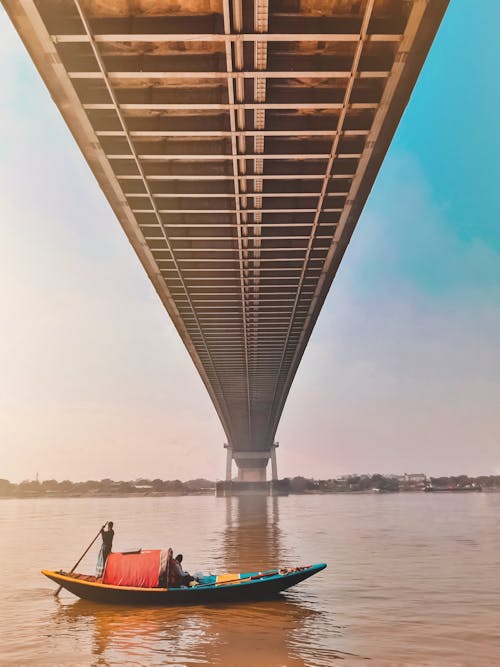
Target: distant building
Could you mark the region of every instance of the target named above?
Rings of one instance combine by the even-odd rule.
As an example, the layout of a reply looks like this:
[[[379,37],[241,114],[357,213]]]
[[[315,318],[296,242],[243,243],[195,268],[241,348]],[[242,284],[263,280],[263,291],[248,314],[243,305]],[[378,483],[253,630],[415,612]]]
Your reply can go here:
[[[415,484],[424,483],[427,481],[427,477],[425,474],[421,473],[417,473],[409,474],[405,473],[404,476],[404,481]]]

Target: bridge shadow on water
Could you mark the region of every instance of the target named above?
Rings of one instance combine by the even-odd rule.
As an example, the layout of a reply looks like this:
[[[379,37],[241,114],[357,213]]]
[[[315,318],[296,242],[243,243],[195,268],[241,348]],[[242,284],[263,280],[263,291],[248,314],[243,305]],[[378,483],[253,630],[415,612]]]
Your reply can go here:
[[[99,605],[85,601],[61,602],[54,618],[57,633],[78,637],[78,652],[84,652],[86,658],[96,665],[156,664],[189,665],[228,665],[232,667],[275,666],[303,667],[307,665],[330,666],[333,660],[346,657],[344,653],[330,649],[332,634],[341,637],[341,629],[333,625],[324,609],[315,609],[308,598],[291,591],[275,599],[245,604],[220,604],[209,606],[186,606],[166,608],[140,608]],[[287,553],[279,523],[279,499],[264,497],[225,498],[225,525],[221,528],[218,551],[214,555],[214,571],[248,571],[255,568],[256,562],[263,570],[279,564],[293,562],[292,554]],[[325,643],[320,635],[327,630],[330,640]]]

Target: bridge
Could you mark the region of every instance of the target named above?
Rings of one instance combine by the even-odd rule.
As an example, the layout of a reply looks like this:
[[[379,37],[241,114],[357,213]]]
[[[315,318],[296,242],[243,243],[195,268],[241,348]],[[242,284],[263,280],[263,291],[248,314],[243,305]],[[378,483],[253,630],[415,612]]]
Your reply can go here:
[[[446,0],[113,0],[1,0],[178,331],[210,395],[227,437],[227,480],[234,459],[242,482],[264,482],[268,460],[272,460],[272,478],[277,479],[275,434],[292,381],[320,311],[445,10]]]

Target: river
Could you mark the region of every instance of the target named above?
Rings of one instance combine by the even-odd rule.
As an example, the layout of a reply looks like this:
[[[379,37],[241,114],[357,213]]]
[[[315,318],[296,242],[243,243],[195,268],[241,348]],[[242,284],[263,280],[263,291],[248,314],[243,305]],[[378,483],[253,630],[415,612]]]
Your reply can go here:
[[[313,495],[272,498],[216,498],[209,496],[120,498],[0,499],[0,540],[1,548],[0,663],[10,665],[225,665],[229,667],[328,667],[335,664],[362,665],[490,665],[500,665],[500,494],[401,494],[374,495]],[[132,608],[99,605],[78,600],[66,592],[54,599],[54,584],[39,574],[40,567],[69,569],[105,521],[115,521],[115,550],[170,546],[183,553],[186,570],[212,572],[261,570],[275,566],[328,562],[327,569],[273,601],[208,607]],[[93,573],[98,548],[94,548],[78,569]]]

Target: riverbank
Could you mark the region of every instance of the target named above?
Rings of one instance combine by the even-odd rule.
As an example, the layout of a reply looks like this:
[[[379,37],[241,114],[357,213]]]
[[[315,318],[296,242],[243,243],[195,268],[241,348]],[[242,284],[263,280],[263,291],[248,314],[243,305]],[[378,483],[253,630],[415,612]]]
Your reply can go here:
[[[429,477],[424,474],[382,475],[377,473],[370,475],[348,475],[336,478],[319,480],[300,476],[279,480],[280,487],[286,490],[286,494],[379,494],[416,492],[433,490],[446,493],[453,492],[481,491],[500,492],[500,476],[486,475],[471,477],[466,475],[443,477]],[[216,482],[202,478],[185,481],[140,478],[132,481],[115,481],[110,479],[90,480],[83,482],[48,480],[26,480],[18,484],[0,478],[0,498],[41,498],[94,497],[101,498],[154,497],[210,495],[215,494]]]

